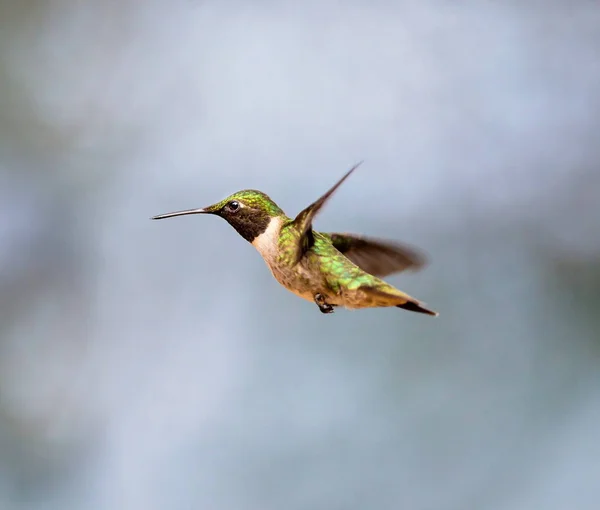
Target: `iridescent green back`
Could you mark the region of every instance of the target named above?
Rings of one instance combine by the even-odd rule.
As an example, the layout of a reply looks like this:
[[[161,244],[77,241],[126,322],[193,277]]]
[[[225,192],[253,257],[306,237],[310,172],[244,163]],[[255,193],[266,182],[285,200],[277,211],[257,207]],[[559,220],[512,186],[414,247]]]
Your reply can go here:
[[[313,230],[314,238],[314,243],[305,254],[306,264],[317,269],[332,290],[339,293],[341,286],[349,290],[354,290],[364,285],[371,285],[384,283],[376,277],[365,272],[356,265],[334,247],[330,239],[325,235]],[[294,262],[297,248],[301,235],[291,222],[282,228],[279,242],[280,258],[280,263],[291,266]]]
[[[371,285],[375,283],[382,283],[378,278],[365,272],[335,248],[329,238],[317,232],[314,232],[315,242],[305,256],[318,258],[321,272],[325,275],[328,283],[332,290],[337,292],[341,286],[349,290],[355,290],[364,285]]]

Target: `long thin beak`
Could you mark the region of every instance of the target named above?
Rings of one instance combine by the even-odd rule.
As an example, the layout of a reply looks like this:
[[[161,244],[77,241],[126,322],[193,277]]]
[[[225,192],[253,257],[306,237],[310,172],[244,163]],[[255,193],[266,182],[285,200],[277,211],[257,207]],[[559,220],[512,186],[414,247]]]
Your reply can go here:
[[[190,209],[186,210],[168,213],[163,214],[151,217],[151,219],[155,220],[179,216],[195,214],[208,214],[212,212],[205,209]]]

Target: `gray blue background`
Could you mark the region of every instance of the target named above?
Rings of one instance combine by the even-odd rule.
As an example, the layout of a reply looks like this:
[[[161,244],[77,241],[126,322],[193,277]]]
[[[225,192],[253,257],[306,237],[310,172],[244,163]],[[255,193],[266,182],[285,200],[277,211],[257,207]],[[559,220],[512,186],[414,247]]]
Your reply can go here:
[[[299,2],[108,1],[0,2],[0,508],[8,510],[188,510],[364,510],[593,510],[600,498],[600,5],[586,1],[474,2],[411,1]],[[366,162],[340,189],[315,222],[319,230],[364,232],[416,244],[429,253],[430,265],[421,273],[392,276],[389,280],[441,312],[437,319],[395,310],[338,311],[329,317],[277,285],[254,249],[217,217],[189,217],[151,223],[152,214],[208,205],[241,188],[267,191],[291,216],[315,199],[360,158]]]

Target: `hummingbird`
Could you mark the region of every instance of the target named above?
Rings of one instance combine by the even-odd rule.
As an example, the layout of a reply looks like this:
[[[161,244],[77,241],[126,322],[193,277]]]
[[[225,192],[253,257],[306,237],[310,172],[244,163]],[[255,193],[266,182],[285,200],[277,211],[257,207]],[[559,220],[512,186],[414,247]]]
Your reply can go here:
[[[348,233],[326,233],[313,230],[313,220],[331,196],[362,162],[355,165],[333,186],[323,195],[292,219],[265,193],[251,189],[239,191],[208,207],[174,212],[158,215],[151,218],[155,220],[193,214],[209,214],[219,216],[227,221],[243,238],[254,246],[263,258],[275,279],[285,288],[300,297],[315,303],[322,313],[330,314],[339,306],[351,309],[378,307],[396,307],[437,317],[438,313],[427,308],[421,302],[381,279],[387,275],[409,269],[420,269],[424,264],[424,257],[415,249],[401,244]]]

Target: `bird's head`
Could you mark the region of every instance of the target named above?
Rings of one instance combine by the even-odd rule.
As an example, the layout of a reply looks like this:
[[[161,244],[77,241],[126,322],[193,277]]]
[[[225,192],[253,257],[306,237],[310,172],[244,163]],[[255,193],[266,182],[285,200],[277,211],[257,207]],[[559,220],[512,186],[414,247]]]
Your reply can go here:
[[[256,190],[242,190],[231,195],[217,203],[204,208],[179,211],[155,216],[151,219],[161,219],[178,216],[196,214],[213,214],[223,218],[247,241],[251,242],[266,230],[273,218],[285,216],[284,212],[264,193]]]

